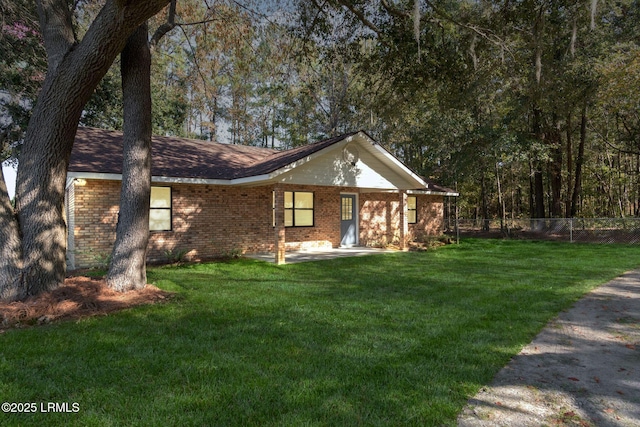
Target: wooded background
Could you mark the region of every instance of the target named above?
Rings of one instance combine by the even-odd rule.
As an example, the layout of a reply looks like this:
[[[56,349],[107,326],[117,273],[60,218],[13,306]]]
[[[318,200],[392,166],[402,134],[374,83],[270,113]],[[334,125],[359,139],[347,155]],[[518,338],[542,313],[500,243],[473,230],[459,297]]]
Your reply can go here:
[[[489,1],[297,0],[283,1],[177,0],[151,20],[149,27],[166,31],[152,34],[152,89],[154,134],[186,136],[227,143],[289,148],[353,130],[363,129],[415,171],[461,193],[459,207],[462,218],[623,217],[640,215],[640,1]],[[48,65],[34,5],[26,0],[12,0],[1,3],[0,64],[0,124],[2,128],[3,159],[16,154]],[[122,129],[122,94],[118,60],[102,81],[81,117],[81,125]],[[75,1],[73,29],[82,36],[104,2]]]

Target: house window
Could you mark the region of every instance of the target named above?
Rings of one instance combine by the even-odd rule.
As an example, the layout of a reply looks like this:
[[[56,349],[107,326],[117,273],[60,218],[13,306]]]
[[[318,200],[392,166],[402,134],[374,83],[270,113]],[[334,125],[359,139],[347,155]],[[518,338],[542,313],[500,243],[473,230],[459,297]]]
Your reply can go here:
[[[341,220],[346,221],[351,221],[353,218],[353,198],[351,197],[342,197],[341,200]]]
[[[172,229],[172,208],[171,187],[155,187],[151,186],[151,193],[150,208],[149,227],[150,231],[168,231]]]
[[[408,196],[407,199],[407,222],[411,224],[415,224],[417,221],[417,198],[414,196]]]
[[[288,192],[284,191],[284,223],[285,227],[297,227],[314,226],[314,194],[311,192]],[[275,191],[273,194],[273,208],[274,212],[273,217],[273,222],[275,227]]]

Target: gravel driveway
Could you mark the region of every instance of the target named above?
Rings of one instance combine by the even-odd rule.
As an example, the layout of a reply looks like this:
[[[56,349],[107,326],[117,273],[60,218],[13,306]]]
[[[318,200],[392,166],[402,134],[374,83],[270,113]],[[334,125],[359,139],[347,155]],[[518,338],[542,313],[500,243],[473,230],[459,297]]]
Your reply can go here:
[[[470,400],[458,419],[458,427],[493,426],[617,426],[640,426],[640,269],[625,274],[591,292],[552,322],[504,368],[498,373],[489,387],[485,387]]]

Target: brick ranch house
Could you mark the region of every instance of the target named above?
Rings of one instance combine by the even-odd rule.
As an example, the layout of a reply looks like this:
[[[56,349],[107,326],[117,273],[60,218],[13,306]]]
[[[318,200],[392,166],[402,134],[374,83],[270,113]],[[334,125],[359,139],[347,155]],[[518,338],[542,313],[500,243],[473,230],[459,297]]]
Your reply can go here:
[[[166,251],[188,251],[185,258],[195,260],[211,258],[232,252],[250,253],[275,252],[276,262],[284,263],[286,250],[325,249],[343,246],[374,246],[395,244],[405,249],[408,240],[443,232],[443,197],[457,194],[417,176],[364,132],[359,131],[289,150],[281,151],[264,148],[216,143],[173,137],[154,137],[148,261],[166,260]],[[68,263],[70,269],[90,267],[112,251],[118,217],[122,159],[122,133],[92,128],[79,128],[70,161],[66,189],[66,214],[68,226]]]

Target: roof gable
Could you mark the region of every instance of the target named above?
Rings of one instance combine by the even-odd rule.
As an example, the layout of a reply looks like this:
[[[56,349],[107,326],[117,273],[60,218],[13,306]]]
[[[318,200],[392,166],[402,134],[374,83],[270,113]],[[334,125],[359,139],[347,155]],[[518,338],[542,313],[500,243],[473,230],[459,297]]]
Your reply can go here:
[[[279,182],[309,185],[325,185],[362,188],[367,189],[388,190],[425,188],[426,183],[367,135],[363,132],[356,132],[342,137],[337,142],[315,152],[311,155],[301,159],[274,173],[274,179]]]

